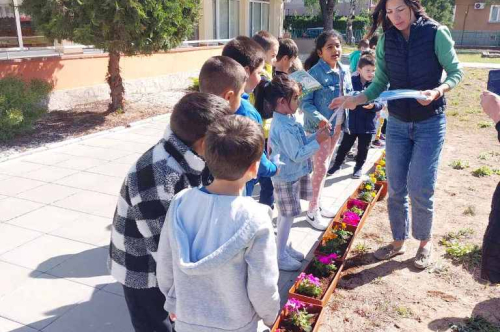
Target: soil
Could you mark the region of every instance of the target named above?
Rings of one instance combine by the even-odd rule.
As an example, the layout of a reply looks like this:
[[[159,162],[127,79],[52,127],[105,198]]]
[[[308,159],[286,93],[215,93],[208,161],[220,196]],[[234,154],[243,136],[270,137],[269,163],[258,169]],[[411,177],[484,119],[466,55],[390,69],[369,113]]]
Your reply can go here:
[[[490,285],[480,279],[478,261],[459,263],[446,254],[446,248],[439,243],[448,233],[471,228],[474,233],[459,240],[460,245],[469,244],[481,246],[491,207],[491,198],[500,176],[495,174],[480,178],[473,176],[472,171],[482,166],[500,169],[500,146],[494,126],[485,126],[492,122],[482,113],[478,96],[486,87],[488,70],[467,69],[465,79],[462,84],[448,94],[447,127],[446,139],[440,164],[435,199],[435,215],[433,225],[433,265],[424,272],[413,267],[413,259],[419,244],[415,239],[408,240],[406,253],[391,260],[380,262],[373,257],[373,251],[392,240],[387,211],[386,199],[375,204],[362,230],[356,239],[345,265],[343,275],[326,309],[324,322],[319,330],[323,332],[340,331],[450,331],[450,324],[463,324],[465,318],[480,315],[490,322],[500,326],[500,286]],[[470,167],[460,170],[453,169],[449,163],[458,160],[469,162]]]
[[[304,330],[294,325],[289,321],[285,320],[283,320],[279,325],[277,332],[304,332]],[[317,314],[313,314],[313,316],[311,319],[312,322],[313,320],[312,328],[314,329],[315,324],[318,316],[320,316]]]

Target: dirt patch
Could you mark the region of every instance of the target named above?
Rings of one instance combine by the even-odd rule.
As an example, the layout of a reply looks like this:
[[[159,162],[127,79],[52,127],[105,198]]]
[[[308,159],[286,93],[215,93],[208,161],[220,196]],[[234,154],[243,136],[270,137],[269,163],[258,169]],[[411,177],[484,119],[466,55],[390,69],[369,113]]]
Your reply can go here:
[[[337,290],[327,307],[326,317],[320,331],[324,332],[337,331],[448,331],[452,324],[463,323],[465,318],[478,315],[500,326],[500,286],[491,286],[479,279],[479,268],[477,264],[458,264],[452,260],[441,240],[448,237],[450,232],[457,233],[469,229],[466,236],[458,240],[459,245],[482,245],[482,238],[488,222],[492,195],[500,177],[494,174],[486,177],[474,177],[471,172],[484,165],[491,169],[500,168],[500,146],[493,126],[482,126],[490,120],[482,113],[479,102],[479,95],[486,87],[488,70],[468,69],[465,81],[448,95],[448,113],[447,134],[439,170],[439,176],[435,199],[435,216],[433,234],[434,256],[435,264],[425,272],[413,268],[413,259],[418,247],[418,241],[409,240],[406,254],[385,262],[378,262],[372,254],[381,244],[392,241],[385,200],[375,206],[353,248],[361,242],[369,251],[359,254],[354,251],[348,259]],[[458,160],[468,163],[468,167],[458,170],[449,165]]]

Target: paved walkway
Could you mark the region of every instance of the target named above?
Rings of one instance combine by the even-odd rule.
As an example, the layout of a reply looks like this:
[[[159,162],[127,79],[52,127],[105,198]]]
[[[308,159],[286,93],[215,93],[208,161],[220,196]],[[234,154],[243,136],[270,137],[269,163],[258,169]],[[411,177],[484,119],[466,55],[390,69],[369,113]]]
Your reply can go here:
[[[0,163],[0,332],[10,331],[23,332],[33,331],[66,332],[133,332],[120,285],[109,276],[106,267],[107,248],[110,236],[110,226],[120,188],[125,175],[133,162],[162,136],[168,117],[164,116],[127,129],[90,137]],[[334,178],[328,178],[324,198],[325,206],[338,209],[360,181],[350,179],[353,164],[349,165]],[[307,255],[320,236],[320,232],[312,229],[302,217],[293,225],[291,239],[298,249]],[[283,301],[297,273],[281,273],[280,286]],[[366,167],[371,166],[381,151],[371,149]]]

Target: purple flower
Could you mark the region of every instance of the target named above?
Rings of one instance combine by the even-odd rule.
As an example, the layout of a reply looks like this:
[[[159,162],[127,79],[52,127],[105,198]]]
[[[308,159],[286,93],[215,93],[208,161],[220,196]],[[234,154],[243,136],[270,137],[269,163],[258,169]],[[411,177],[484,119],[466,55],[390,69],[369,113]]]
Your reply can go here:
[[[359,215],[351,211],[348,211],[344,212],[342,221],[346,223],[354,226],[357,226],[360,220],[360,219]]]
[[[314,275],[310,274],[301,273],[298,278],[299,283],[301,283],[304,281],[308,282],[316,286],[320,286],[320,282],[319,278],[315,277]]]

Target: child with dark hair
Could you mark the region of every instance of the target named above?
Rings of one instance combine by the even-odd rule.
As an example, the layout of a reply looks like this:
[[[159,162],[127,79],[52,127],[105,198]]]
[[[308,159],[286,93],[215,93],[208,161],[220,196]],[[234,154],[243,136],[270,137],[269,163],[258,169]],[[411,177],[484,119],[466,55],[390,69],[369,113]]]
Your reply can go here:
[[[244,67],[249,77],[245,85],[245,92],[242,96],[241,105],[235,114],[248,117],[255,121],[263,127],[263,122],[262,117],[257,110],[249,101],[249,95],[259,83],[261,79],[259,74],[263,69],[265,58],[265,53],[262,47],[256,42],[250,38],[243,36],[239,36],[232,40],[223,48],[222,55],[227,56],[235,60]],[[246,188],[246,194],[251,197],[255,185],[260,177],[269,178],[275,175],[278,170],[275,164],[270,161],[265,152],[262,155],[261,161],[257,178],[248,182]],[[273,207],[274,201],[271,191],[269,195],[260,197],[259,202]]]
[[[295,42],[291,39],[281,39],[279,42],[279,48],[278,53],[276,58],[275,71],[276,74],[289,74],[292,66],[294,62],[298,57],[298,48]]]
[[[369,47],[371,50],[375,50],[378,43],[379,37],[376,33],[374,33],[369,40]]]
[[[321,121],[321,129],[315,134],[307,137],[301,124],[296,121],[295,116],[299,103],[300,85],[286,75],[276,75],[266,89],[266,95],[275,112],[270,134],[269,141],[272,148],[272,155],[279,158],[284,165],[280,168],[280,172],[273,179],[278,211],[277,240],[279,269],[287,271],[294,271],[300,268],[304,255],[286,244],[294,218],[301,213],[300,199],[312,200],[312,190],[310,174],[312,170],[311,158],[319,149],[321,143],[330,138],[328,120]]]
[[[349,110],[348,125],[348,132],[344,132],[344,135],[336,156],[334,164],[328,172],[329,175],[332,175],[339,170],[347,154],[357,139],[358,145],[357,154],[355,159],[356,163],[354,169],[352,177],[356,179],[361,177],[362,173],[362,168],[366,160],[368,153],[372,137],[376,133],[377,127],[377,113],[383,108],[383,104],[379,102],[374,102],[363,106],[359,106],[354,110]],[[371,83],[375,75],[376,66],[375,65],[375,58],[372,54],[368,53],[359,58],[358,69],[359,75],[352,76],[353,89],[360,92],[366,89]]]
[[[233,113],[224,99],[213,95],[202,93],[193,93],[185,96],[175,105],[163,138],[154,146],[142,155],[131,168],[124,181],[120,194],[112,225],[108,264],[111,274],[123,287],[126,302],[136,331],[154,331],[169,332],[173,331],[168,313],[164,309],[165,298],[158,287],[156,270],[158,242],[163,224],[173,196],[185,188],[200,186],[201,174],[206,164],[200,156],[204,155],[203,145],[208,127],[217,121]]]
[[[211,126],[206,135],[204,155],[208,166],[215,179],[213,183],[205,187],[184,190],[173,199],[159,241],[157,274],[159,286],[166,298],[165,309],[176,314],[176,331],[223,331],[256,332],[260,318],[268,327],[272,325],[279,311],[280,301],[278,286],[279,273],[276,258],[276,246],[269,207],[257,203],[250,197],[241,196],[247,181],[256,176],[264,144],[262,129],[252,120],[239,116],[227,116]]]
[[[234,113],[241,106],[241,96],[244,92],[245,85],[248,77],[243,67],[237,61],[225,56],[214,56],[207,60],[202,67],[199,76],[199,80],[200,92],[213,94],[221,97],[228,101]]]
[[[279,50],[280,45],[277,38],[267,31],[261,30],[255,34],[252,38],[255,41],[264,49],[265,55],[265,62],[264,71],[260,74],[270,80],[272,79],[273,67],[275,64]]]
[[[315,48],[307,60],[305,67],[309,69],[309,73],[322,85],[321,89],[305,95],[302,102],[301,108],[304,113],[304,129],[311,134],[317,131],[319,122],[330,119],[335,113],[335,130],[333,136],[320,144],[320,149],[313,157],[314,169],[312,177],[313,198],[310,202],[307,217],[308,222],[314,227],[321,230],[326,229],[329,223],[329,219],[323,219],[322,216],[326,218],[333,218],[336,214],[320,206],[321,193],[323,189],[325,178],[333,153],[341,132],[341,124],[345,126],[343,119],[346,112],[340,108],[335,111],[329,108],[330,103],[334,98],[348,94],[352,91],[351,75],[348,68],[340,63],[342,51],[342,36],[334,30],[324,32],[317,38]]]
[[[364,52],[370,49],[369,41],[365,39],[363,39],[359,41],[357,50],[351,53],[350,58],[350,69],[351,73],[355,73],[358,67],[358,62],[363,52]]]

